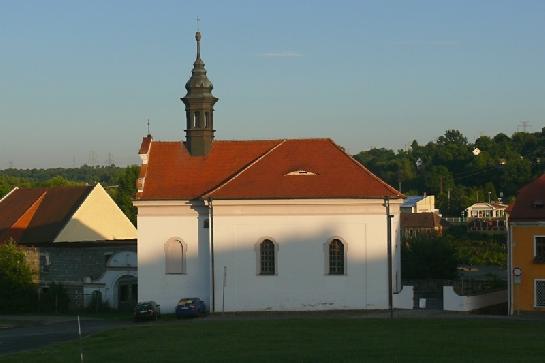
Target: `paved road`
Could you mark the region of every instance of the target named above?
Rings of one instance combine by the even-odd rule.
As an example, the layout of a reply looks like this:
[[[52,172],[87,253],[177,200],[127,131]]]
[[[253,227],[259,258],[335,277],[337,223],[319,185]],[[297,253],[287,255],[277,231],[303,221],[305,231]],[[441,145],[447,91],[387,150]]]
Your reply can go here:
[[[25,350],[35,349],[49,344],[78,338],[78,332],[77,319],[71,320],[64,319],[47,323],[39,322],[35,324],[29,323],[25,326],[15,327],[10,327],[8,323],[0,326],[0,355]],[[81,324],[83,336],[125,325],[128,322],[108,320],[82,320]]]

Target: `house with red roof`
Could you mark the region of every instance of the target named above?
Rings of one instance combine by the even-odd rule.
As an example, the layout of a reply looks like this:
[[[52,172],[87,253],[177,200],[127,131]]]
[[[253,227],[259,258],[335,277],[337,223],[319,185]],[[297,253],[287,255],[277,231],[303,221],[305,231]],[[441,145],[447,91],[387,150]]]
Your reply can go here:
[[[190,79],[186,84],[187,94],[181,99],[186,107],[186,140],[156,141],[150,135],[144,136],[139,152],[142,162],[134,205],[138,208],[138,232],[139,300],[156,300],[165,311],[172,311],[179,300],[185,297],[198,297],[206,301],[211,311],[327,310],[332,309],[386,309],[389,303],[389,283],[394,292],[401,291],[399,212],[403,195],[369,171],[330,139],[215,140],[214,104],[219,100],[212,95],[212,84],[208,78],[200,53],[201,34],[196,32],[197,54]],[[392,251],[391,272],[388,268],[388,246]]]
[[[15,188],[0,200],[0,244],[11,240],[23,247],[40,292],[46,292],[53,283],[62,284],[67,291],[73,308],[81,308],[89,304],[92,299],[100,298],[103,303],[107,303],[112,307],[128,307],[136,302],[137,287],[136,228],[117,206],[101,185],[91,186],[61,187],[45,188]]]
[[[518,191],[515,202],[507,208],[508,220],[508,261],[509,281],[509,314],[524,312],[545,312],[545,174],[537,179],[524,186]]]

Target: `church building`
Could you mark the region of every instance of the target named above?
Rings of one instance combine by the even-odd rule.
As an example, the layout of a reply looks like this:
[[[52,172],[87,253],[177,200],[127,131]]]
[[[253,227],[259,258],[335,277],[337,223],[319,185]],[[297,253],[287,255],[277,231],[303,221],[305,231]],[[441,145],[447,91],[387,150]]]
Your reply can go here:
[[[352,309],[388,309],[388,282],[390,277],[394,293],[401,289],[399,213],[403,195],[373,174],[330,139],[216,140],[214,106],[219,99],[212,95],[213,86],[207,75],[200,53],[201,34],[196,32],[197,52],[191,76],[185,86],[187,93],[183,98],[186,120],[185,140],[155,141],[150,134],[143,138],[139,153],[142,161],[135,204],[138,209],[138,300],[156,300],[164,312],[171,312],[182,297],[199,297],[206,302],[211,312],[232,311],[274,311]],[[388,272],[388,240],[393,254],[391,276]],[[222,129],[221,117],[216,125]]]

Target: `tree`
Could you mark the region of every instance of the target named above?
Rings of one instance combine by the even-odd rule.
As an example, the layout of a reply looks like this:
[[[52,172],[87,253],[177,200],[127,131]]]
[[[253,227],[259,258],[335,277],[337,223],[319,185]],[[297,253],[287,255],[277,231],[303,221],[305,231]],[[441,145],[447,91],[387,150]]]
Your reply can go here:
[[[402,247],[402,269],[403,277],[407,279],[455,279],[457,275],[457,264],[456,251],[449,242],[441,238],[430,238],[420,237],[411,240]]]
[[[136,183],[139,172],[139,167],[134,165],[128,167],[118,176],[117,180],[118,186],[116,191],[112,193],[113,198],[119,207],[129,218],[134,225],[136,225],[136,217],[137,213],[135,208],[132,203],[135,197],[137,191],[136,188]]]
[[[7,311],[19,311],[28,309],[33,306],[34,296],[34,290],[32,282],[32,275],[31,270],[27,263],[24,251],[11,239],[0,245],[0,310]]]

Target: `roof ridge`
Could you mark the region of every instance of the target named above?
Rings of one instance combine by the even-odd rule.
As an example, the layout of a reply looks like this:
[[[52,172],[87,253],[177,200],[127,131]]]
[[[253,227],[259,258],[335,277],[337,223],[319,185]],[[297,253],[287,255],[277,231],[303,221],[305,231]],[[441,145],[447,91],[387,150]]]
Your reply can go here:
[[[352,156],[346,152],[343,148],[336,144],[331,138],[327,138],[328,141],[334,145],[337,149],[354,163],[360,167],[365,171],[372,177],[380,183],[382,184],[388,189],[396,194],[397,197],[403,198],[405,196],[400,192],[398,191],[393,187],[377,176],[368,169],[361,163],[358,161]]]
[[[17,190],[20,189],[18,186],[14,186],[16,187],[12,187],[14,188],[12,189],[5,195],[1,198],[0,199],[0,203],[6,199],[13,193]]]
[[[278,144],[274,146],[262,155],[247,165],[234,175],[210,191],[202,195],[201,197],[204,198],[210,197],[211,195],[228,184],[234,180],[246,171],[269,155],[275,150],[286,142],[286,139],[282,139]]]

